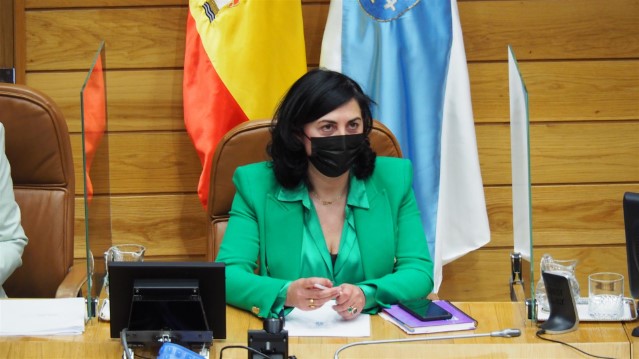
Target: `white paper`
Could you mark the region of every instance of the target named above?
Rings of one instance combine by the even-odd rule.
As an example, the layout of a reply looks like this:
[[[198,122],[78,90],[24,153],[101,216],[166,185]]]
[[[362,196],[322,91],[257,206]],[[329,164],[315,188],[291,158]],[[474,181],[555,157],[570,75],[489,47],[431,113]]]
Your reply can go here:
[[[82,334],[85,328],[86,306],[84,298],[76,298],[42,299],[0,299],[0,336],[30,336],[53,335],[71,335]]]
[[[312,311],[304,311],[295,309],[285,317],[285,328],[290,336],[330,337],[366,337],[370,336],[370,316],[367,314],[362,314],[351,320],[345,320],[335,311],[331,308],[336,303],[333,301],[329,301],[320,308]]]

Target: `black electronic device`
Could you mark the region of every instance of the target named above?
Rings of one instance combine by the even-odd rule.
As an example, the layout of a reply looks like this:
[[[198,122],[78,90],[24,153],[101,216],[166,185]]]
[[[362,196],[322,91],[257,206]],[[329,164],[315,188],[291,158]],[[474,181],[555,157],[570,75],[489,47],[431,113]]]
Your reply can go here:
[[[427,321],[444,320],[452,318],[452,314],[429,299],[423,298],[415,300],[401,301],[398,304],[401,308],[422,321]]]
[[[549,272],[542,272],[542,276],[546,290],[548,299],[550,312],[549,317],[540,327],[548,334],[560,334],[576,330],[578,326],[579,320],[576,304],[571,289],[569,279],[562,275]]]
[[[639,299],[639,193],[625,192],[623,199],[623,210],[625,229],[627,256],[628,276],[630,292],[635,301]],[[632,335],[636,337],[639,336],[639,326],[632,331]]]
[[[629,284],[631,294],[634,299],[639,299],[639,193],[625,192],[623,199],[623,209],[625,229],[627,256]]]
[[[283,329],[284,327],[284,318],[283,316],[279,318],[266,318],[263,322],[263,330],[248,330],[248,346],[258,352],[268,356],[268,358],[275,359],[288,359],[288,331]],[[258,359],[263,357],[256,353],[249,351],[248,356],[249,359]]]
[[[110,290],[110,326],[112,338],[119,338],[122,330],[126,328],[126,340],[129,345],[145,345],[153,343],[172,342],[187,344],[211,343],[212,339],[226,339],[225,264],[213,262],[110,262],[108,271]]]

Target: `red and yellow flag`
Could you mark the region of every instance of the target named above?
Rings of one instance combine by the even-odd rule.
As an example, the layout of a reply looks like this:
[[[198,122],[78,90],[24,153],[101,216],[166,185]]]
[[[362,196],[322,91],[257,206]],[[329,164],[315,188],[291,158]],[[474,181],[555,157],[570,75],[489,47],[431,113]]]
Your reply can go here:
[[[293,82],[306,72],[306,65],[301,0],[190,0],[187,22],[183,90],[184,117],[186,129],[195,146],[203,166],[197,192],[201,202],[206,208],[209,186],[211,165],[216,146],[225,133],[241,122],[272,117],[275,107]]]

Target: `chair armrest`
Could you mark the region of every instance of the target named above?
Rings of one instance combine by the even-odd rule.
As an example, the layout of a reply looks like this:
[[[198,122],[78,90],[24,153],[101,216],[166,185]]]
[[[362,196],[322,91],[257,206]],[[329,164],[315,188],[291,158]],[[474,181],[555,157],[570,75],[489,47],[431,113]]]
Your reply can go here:
[[[72,266],[62,282],[58,287],[56,294],[56,298],[72,298],[77,297],[80,291],[87,280],[87,272],[86,265],[77,264]]]

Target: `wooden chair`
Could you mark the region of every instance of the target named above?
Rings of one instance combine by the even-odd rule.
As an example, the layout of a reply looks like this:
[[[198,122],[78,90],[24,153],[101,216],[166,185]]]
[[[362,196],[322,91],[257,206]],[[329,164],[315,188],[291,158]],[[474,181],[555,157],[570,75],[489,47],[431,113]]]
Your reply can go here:
[[[0,120],[6,129],[6,154],[10,164],[15,196],[21,211],[22,225],[29,240],[23,255],[23,265],[15,271],[3,286],[9,297],[33,298],[76,297],[87,278],[86,265],[74,265],[74,246],[75,180],[71,145],[67,125],[61,112],[49,97],[26,86],[0,83]]]
[[[237,167],[269,159],[265,149],[271,138],[270,129],[271,120],[255,120],[245,122],[238,125],[226,134],[217,146],[212,165],[207,211],[210,224],[208,235],[207,260],[212,261],[217,255],[226,228],[235,191],[232,177]],[[395,137],[389,129],[378,121],[374,121],[370,136],[371,146],[379,156],[402,157],[401,149]]]

